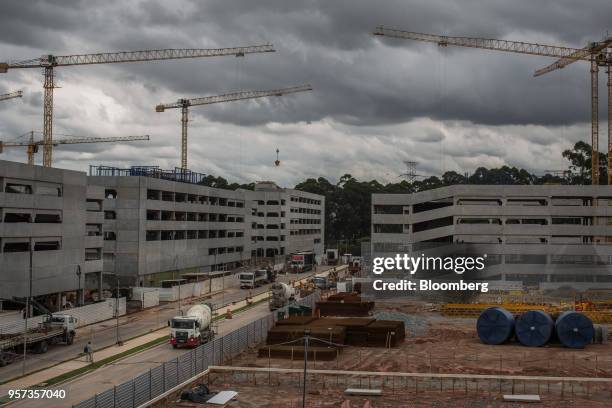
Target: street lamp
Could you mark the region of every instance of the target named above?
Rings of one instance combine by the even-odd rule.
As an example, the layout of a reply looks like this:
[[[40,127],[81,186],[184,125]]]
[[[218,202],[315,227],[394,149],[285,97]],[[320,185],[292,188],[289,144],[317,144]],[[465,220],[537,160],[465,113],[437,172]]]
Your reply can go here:
[[[27,298],[26,296],[25,309],[25,315],[23,343],[23,356],[22,371],[22,375],[25,375],[26,365],[27,344],[28,320],[30,313],[30,300],[32,296],[33,270],[33,247],[34,243],[32,238],[30,238],[29,243],[29,271],[28,275],[29,279],[29,290]]]
[[[76,303],[76,307],[81,306],[81,274],[82,276],[81,266],[77,264],[76,273],[78,284],[77,296]]]
[[[118,276],[116,276],[116,293],[115,304],[116,326],[116,345],[121,347],[124,343],[120,340],[119,323],[119,286],[120,282]]]
[[[306,392],[307,370],[307,356],[308,352],[309,338],[311,331],[310,329],[306,329],[305,331],[304,329],[304,339],[305,343],[304,352],[304,363],[303,384],[302,407],[303,408],[305,408],[306,396]]]

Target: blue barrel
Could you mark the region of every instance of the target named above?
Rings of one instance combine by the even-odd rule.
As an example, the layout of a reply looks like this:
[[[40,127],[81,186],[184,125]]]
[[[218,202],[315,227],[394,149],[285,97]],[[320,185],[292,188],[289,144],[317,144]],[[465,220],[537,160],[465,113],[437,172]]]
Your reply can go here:
[[[531,310],[520,315],[515,322],[515,330],[518,341],[525,346],[534,347],[541,347],[548,343],[552,335],[554,327],[554,322],[549,314],[540,310]]]
[[[590,318],[583,314],[572,311],[566,311],[559,315],[555,323],[555,328],[557,336],[563,345],[570,348],[583,348],[593,340],[595,332],[593,324]]]
[[[482,312],[477,321],[477,332],[480,339],[484,344],[496,345],[504,343],[513,335],[514,329],[514,318],[512,314],[506,310],[500,307],[487,308]]]

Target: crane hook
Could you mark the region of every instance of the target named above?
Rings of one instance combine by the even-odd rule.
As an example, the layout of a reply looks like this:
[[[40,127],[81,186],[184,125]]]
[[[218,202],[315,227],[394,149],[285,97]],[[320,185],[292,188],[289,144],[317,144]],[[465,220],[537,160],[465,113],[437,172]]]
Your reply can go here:
[[[274,161],[276,167],[280,166],[280,162],[281,163],[279,159],[279,150],[277,147],[276,152],[277,157],[275,161],[275,163]]]

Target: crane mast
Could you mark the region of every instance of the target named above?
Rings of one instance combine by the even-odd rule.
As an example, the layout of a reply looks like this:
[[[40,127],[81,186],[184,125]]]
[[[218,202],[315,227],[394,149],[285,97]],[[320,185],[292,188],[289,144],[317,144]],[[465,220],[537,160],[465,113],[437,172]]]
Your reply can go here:
[[[534,72],[536,77],[564,67],[577,61],[590,61],[591,95],[591,116],[592,130],[591,134],[592,154],[592,161],[591,176],[592,184],[599,184],[599,155],[598,151],[599,135],[598,99],[598,78],[599,66],[607,66],[608,82],[608,149],[607,174],[608,184],[612,186],[612,72],[612,52],[606,50],[612,47],[612,36],[600,42],[592,43],[582,49],[524,42],[470,37],[455,37],[421,33],[399,30],[380,26],[372,33],[375,35],[407,40],[421,41],[435,43],[441,46],[456,46],[549,57],[559,58],[555,63]]]
[[[55,146],[59,145],[72,144],[109,143],[113,143],[129,141],[149,141],[149,135],[141,135],[139,136],[102,137],[71,137],[71,138],[55,140],[52,144]],[[2,153],[4,148],[9,147],[27,147],[28,162],[29,166],[34,164],[34,156],[38,151],[41,144],[44,148],[45,146],[44,140],[34,140],[34,133],[38,133],[40,132],[30,131],[28,141],[19,142],[21,141],[4,142],[0,141],[0,153]]]
[[[46,55],[38,58],[21,61],[0,63],[0,73],[6,73],[10,70],[16,69],[43,68],[44,75],[43,120],[43,166],[51,167],[52,159],[53,135],[53,109],[54,67],[117,63],[140,62],[221,56],[243,56],[247,54],[274,52],[272,44],[265,44],[242,47],[204,49],[194,48],[129,51],[89,54],[63,55],[62,56]]]
[[[607,184],[612,186],[612,83],[610,77],[610,72],[612,65],[612,51],[605,51],[612,46],[612,36],[602,41],[592,43],[576,52],[574,56],[590,62],[591,96],[591,129],[592,141],[591,164],[591,174],[592,184],[599,184],[600,175],[599,156],[599,67],[606,66],[608,77],[607,85],[608,91],[607,100],[608,104],[607,119],[607,123],[608,129],[607,134],[608,138],[607,143]],[[561,69],[578,60],[578,58],[562,58],[545,67],[535,71],[534,76],[537,77]]]
[[[179,99],[176,103],[160,104],[155,107],[156,112],[163,112],[167,109],[181,109],[181,169],[187,169],[187,151],[188,147],[187,143],[188,125],[188,117],[189,107],[207,105],[235,101],[273,96],[281,96],[289,94],[313,90],[310,85],[301,85],[292,87],[278,89],[258,91],[244,91],[204,97],[189,99]]]

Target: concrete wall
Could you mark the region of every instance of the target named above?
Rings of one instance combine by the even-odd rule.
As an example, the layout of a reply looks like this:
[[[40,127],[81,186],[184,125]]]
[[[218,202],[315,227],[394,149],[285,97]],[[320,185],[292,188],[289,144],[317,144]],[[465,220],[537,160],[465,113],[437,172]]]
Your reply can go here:
[[[0,297],[7,298],[28,296],[29,290],[30,255],[29,251],[17,252],[6,252],[6,244],[16,242],[32,242],[35,248],[43,242],[59,242],[60,250],[35,250],[32,255],[32,292],[34,296],[77,289],[78,283],[76,272],[78,264],[85,270],[96,269],[97,265],[85,262],[85,245],[97,245],[86,236],[86,175],[81,172],[34,166],[0,160],[0,269],[2,273],[2,285],[0,285]],[[31,222],[4,222],[7,213],[29,213],[31,218]],[[38,214],[60,214],[61,223],[36,223],[35,219]],[[25,194],[8,192],[10,184],[26,185],[30,193]],[[62,191],[59,197],[57,190]]]

